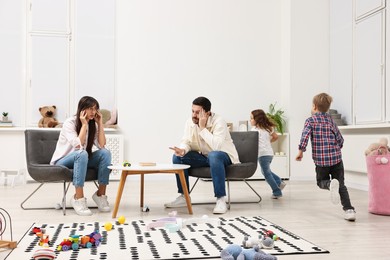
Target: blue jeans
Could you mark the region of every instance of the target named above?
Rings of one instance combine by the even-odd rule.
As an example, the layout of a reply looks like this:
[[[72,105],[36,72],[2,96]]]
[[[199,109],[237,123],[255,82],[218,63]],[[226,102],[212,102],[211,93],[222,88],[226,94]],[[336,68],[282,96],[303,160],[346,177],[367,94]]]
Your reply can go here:
[[[280,177],[271,171],[270,166],[271,163],[273,159],[273,156],[262,156],[258,158],[262,173],[264,176],[266,181],[270,186],[272,190],[273,195],[276,196],[280,196],[283,194],[282,193],[279,187],[282,181]]]
[[[191,168],[210,167],[210,170],[213,184],[214,192],[214,196],[218,198],[226,196],[225,185],[226,174],[225,171],[225,167],[232,164],[232,163],[227,153],[220,151],[214,151],[210,152],[207,156],[200,154],[197,152],[191,151],[182,157],[174,155],[172,161],[175,164],[186,164],[191,166]],[[176,173],[176,177],[178,192],[183,194],[183,189],[179,177]],[[184,170],[187,187],[189,190],[189,180],[188,169]]]
[[[88,167],[98,170],[98,184],[108,185],[109,179],[110,169],[106,168],[111,164],[111,152],[108,150],[103,148],[95,151],[92,153],[91,158],[88,158],[88,153],[84,150],[78,150],[71,153],[62,158],[56,162],[56,165],[61,165],[73,170],[73,185],[76,187],[83,187],[85,180]]]

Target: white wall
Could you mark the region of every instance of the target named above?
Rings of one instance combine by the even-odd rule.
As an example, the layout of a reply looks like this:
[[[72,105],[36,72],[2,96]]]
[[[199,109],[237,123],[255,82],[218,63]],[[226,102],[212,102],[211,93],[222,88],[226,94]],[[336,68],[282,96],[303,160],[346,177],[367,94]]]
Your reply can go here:
[[[205,95],[213,102],[212,110],[222,115],[237,128],[238,121],[248,119],[250,111],[256,108],[267,108],[270,103],[276,102],[285,109],[288,120],[288,129],[290,133],[291,179],[309,179],[314,181],[315,175],[309,147],[302,162],[296,163],[294,159],[304,121],[310,114],[312,97],[320,92],[329,90],[329,13],[328,0],[249,0],[245,1],[203,0],[184,1],[176,0],[153,1],[137,0],[130,1],[117,0],[117,80],[119,123],[126,142],[125,159],[135,162],[140,161],[168,162],[171,158],[171,152],[167,147],[178,144],[183,133],[184,120],[190,116],[192,99],[200,95]],[[0,143],[6,140],[9,135],[4,130],[0,135]],[[9,149],[0,150],[0,158],[12,151],[10,143]],[[0,169],[7,162],[1,160]]]
[[[308,145],[307,150],[304,154],[303,162],[295,162],[295,156],[298,150],[298,146],[305,119],[310,116],[310,112],[312,104],[312,97],[321,92],[328,92],[329,88],[329,4],[327,0],[316,1],[304,0],[293,0],[291,6],[291,57],[290,68],[291,78],[290,82],[291,86],[290,99],[289,119],[291,159],[290,161],[291,179],[306,179],[315,180],[315,169],[314,164],[311,158],[311,145]]]
[[[117,69],[119,124],[126,137],[126,158],[132,162],[143,161],[167,162],[171,160],[172,154],[168,147],[179,143],[183,133],[184,121],[190,116],[192,100],[202,94],[212,101],[212,111],[220,114],[229,122],[233,122],[236,128],[239,120],[248,120],[251,110],[258,108],[268,109],[268,105],[276,101],[280,104],[282,94],[281,89],[281,1],[270,0],[266,1],[253,0],[249,1],[200,0],[194,1],[173,0],[169,1],[119,1],[117,11],[118,18],[117,39],[118,64]]]

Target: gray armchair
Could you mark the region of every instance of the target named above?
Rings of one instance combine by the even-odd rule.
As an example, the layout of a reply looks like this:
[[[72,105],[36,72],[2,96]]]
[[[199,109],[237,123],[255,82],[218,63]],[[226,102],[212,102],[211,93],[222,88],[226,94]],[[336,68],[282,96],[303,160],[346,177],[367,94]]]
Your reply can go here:
[[[29,129],[25,131],[25,141],[26,155],[27,169],[30,176],[36,181],[41,184],[21,203],[21,208],[25,210],[40,209],[48,209],[48,207],[44,208],[30,208],[24,207],[24,203],[28,200],[46,183],[52,183],[54,182],[63,183],[63,193],[62,204],[63,214],[66,215],[66,194],[73,177],[73,170],[63,166],[57,165],[50,165],[50,161],[55,150],[57,141],[59,136],[59,131],[52,129]],[[93,169],[88,169],[86,181],[93,181],[97,180],[97,172]],[[67,181],[69,185],[66,185]]]
[[[249,188],[256,194],[259,199],[258,201],[252,201],[255,203],[261,202],[262,198],[248,182],[247,179],[253,176],[256,171],[258,163],[258,131],[248,131],[246,132],[231,132],[231,136],[236,147],[239,157],[241,164],[233,164],[227,167],[226,172],[226,178],[228,194],[228,208],[230,209],[231,200],[230,199],[230,180],[239,180],[244,181]],[[200,179],[211,179],[211,173],[209,167],[202,167],[200,168],[189,168],[189,176],[196,177],[197,179],[191,188],[190,194]],[[249,203],[247,202],[239,202],[242,203]]]

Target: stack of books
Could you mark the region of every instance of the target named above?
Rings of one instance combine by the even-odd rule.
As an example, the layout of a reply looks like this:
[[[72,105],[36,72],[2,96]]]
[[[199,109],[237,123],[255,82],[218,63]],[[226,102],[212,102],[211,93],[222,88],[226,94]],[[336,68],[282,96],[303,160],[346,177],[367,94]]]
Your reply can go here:
[[[13,126],[12,121],[4,121],[0,120],[0,127],[12,127]]]

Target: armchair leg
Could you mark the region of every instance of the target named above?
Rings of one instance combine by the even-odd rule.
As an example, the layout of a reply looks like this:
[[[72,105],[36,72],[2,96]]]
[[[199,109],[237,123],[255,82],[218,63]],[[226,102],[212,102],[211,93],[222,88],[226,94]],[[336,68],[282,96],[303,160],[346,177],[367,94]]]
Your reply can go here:
[[[46,183],[40,183],[40,185],[23,201],[20,205],[23,210],[39,210],[54,209],[54,207],[25,207],[24,205],[41,187]],[[66,195],[69,189],[71,182],[68,182],[68,185],[64,180],[63,185],[63,195],[61,203],[59,205],[61,206],[63,213],[63,215],[66,215]],[[97,182],[95,180],[94,183],[97,188],[99,187]],[[93,206],[91,207],[91,206],[89,208],[97,208]]]
[[[40,183],[40,185],[24,200],[20,205],[23,210],[41,210],[52,209],[55,207],[25,207],[24,205],[40,188],[46,183]],[[61,205],[63,209],[63,215],[66,215],[66,194],[68,190],[70,183],[66,186],[66,182],[63,182],[63,196]]]
[[[227,186],[228,190],[227,188],[228,192],[228,202],[227,207],[229,211],[231,206],[230,193],[230,184],[229,179],[226,180],[227,184]]]
[[[190,195],[191,193],[195,187],[198,182],[200,178],[197,178],[195,182],[192,186],[189,192]]]
[[[257,195],[259,199],[256,203],[260,203],[262,200],[262,198],[256,191],[248,182],[246,179],[243,179],[243,180],[250,189]]]
[[[226,179],[227,185],[227,198],[228,196],[227,205],[227,206],[230,211],[231,204],[248,203],[259,203],[262,201],[262,197],[256,191],[249,183],[246,179]],[[231,201],[230,190],[230,180],[235,180],[244,181],[245,184],[257,195],[258,199],[259,200],[251,201],[241,201],[233,202]],[[191,203],[194,205],[211,204],[216,202],[201,202],[199,203]],[[189,193],[191,193],[198,182],[200,178],[197,178],[197,179],[193,185],[192,186]]]
[[[47,209],[45,208],[27,208],[23,206],[25,202],[31,198],[44,184],[45,183],[40,183],[40,185],[25,199],[20,205],[23,210],[27,210],[40,209]]]

